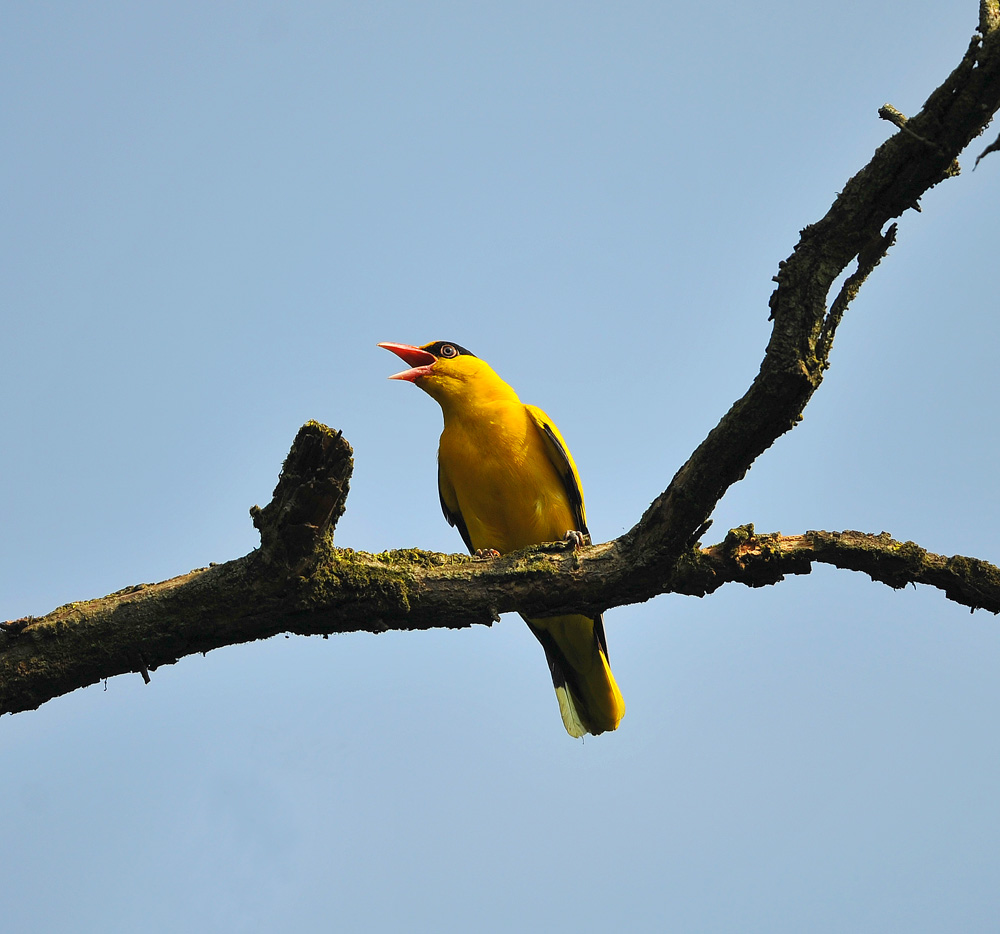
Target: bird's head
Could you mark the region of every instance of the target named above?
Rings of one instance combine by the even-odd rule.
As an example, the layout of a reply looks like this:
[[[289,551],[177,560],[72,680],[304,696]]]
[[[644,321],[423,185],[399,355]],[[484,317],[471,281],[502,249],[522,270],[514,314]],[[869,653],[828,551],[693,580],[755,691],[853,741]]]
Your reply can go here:
[[[394,374],[388,378],[410,381],[433,397],[446,409],[452,405],[460,405],[465,400],[475,399],[481,401],[491,396],[513,394],[512,390],[499,378],[488,364],[460,345],[446,341],[435,341],[419,347],[398,343],[384,342],[377,345],[396,354],[410,365],[409,369]]]

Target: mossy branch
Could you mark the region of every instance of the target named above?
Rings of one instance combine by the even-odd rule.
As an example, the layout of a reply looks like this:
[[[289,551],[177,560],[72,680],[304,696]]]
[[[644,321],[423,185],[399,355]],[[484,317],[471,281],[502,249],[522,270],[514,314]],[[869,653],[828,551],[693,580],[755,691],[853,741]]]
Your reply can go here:
[[[636,573],[635,544],[626,536],[610,543],[573,549],[558,542],[488,560],[411,549],[374,554],[336,548],[327,534],[307,563],[293,569],[271,562],[263,548],[233,562],[195,570],[164,582],[127,588],[103,598],[64,605],[46,616],[13,621],[0,625],[0,713],[32,709],[49,699],[118,674],[136,671],[149,681],[149,673],[184,656],[287,632],[308,635],[490,625],[503,612],[521,611],[537,616],[574,610],[601,610],[671,592],[703,596],[732,581],[755,587],[777,583],[787,575],[808,573],[815,561],[862,572],[895,588],[918,582],[942,589],[948,598],[971,607],[1000,612],[1000,569],[972,558],[936,556],[910,542],[900,543],[883,534],[809,532],[799,536],[757,535],[751,525],[732,530],[723,542],[707,548],[693,547],[651,576]],[[288,476],[299,473],[296,449],[315,454],[326,437],[331,469],[344,470],[337,433],[313,422],[301,429],[270,507],[273,515],[283,497],[294,493]],[[322,471],[303,481],[311,498]]]
[[[911,120],[887,105],[879,113],[899,129],[846,185],[822,220],[805,228],[792,254],[780,264],[770,305],[773,329],[758,376],[694,452],[632,530],[614,542],[572,550],[561,544],[545,545],[489,562],[412,550],[371,555],[334,547],[332,535],[346,498],[352,464],[350,447],[340,434],[312,421],[299,431],[269,506],[251,511],[263,544],[250,555],[157,584],[134,586],[100,599],[66,605],[41,618],[30,617],[0,624],[0,713],[31,709],[53,697],[123,672],[138,672],[148,680],[150,671],[193,653],[288,632],[306,634],[487,625],[501,612],[518,610],[536,616],[575,610],[601,610],[671,592],[704,595],[731,581],[759,587],[808,570],[815,561],[863,572],[893,587],[924,582],[967,606],[1000,612],[1000,570],[974,558],[933,556],[914,544],[855,532],[757,536],[750,525],[733,531],[722,543],[703,550],[695,545],[720,497],[779,436],[795,425],[826,371],[838,324],[861,286],[892,244],[896,229],[885,224],[916,205],[927,189],[958,172],[957,156],[989,123],[1000,104],[1000,7],[997,0],[981,0],[979,27],[959,65]],[[827,300],[833,284],[856,258],[858,265],[827,310]]]
[[[971,608],[1000,613],[1000,568],[981,560],[958,555],[949,557],[935,554],[910,541],[899,542],[884,532],[877,535],[855,531],[834,532],[810,531],[800,535],[756,534],[750,524],[730,531],[723,543],[697,551],[691,558],[678,564],[672,583],[672,590],[702,597],[728,582],[737,582],[753,587],[775,584],[787,575],[808,573],[814,563],[828,564],[839,568],[866,573],[872,579],[898,590],[910,584],[923,584],[942,590],[947,598]]]

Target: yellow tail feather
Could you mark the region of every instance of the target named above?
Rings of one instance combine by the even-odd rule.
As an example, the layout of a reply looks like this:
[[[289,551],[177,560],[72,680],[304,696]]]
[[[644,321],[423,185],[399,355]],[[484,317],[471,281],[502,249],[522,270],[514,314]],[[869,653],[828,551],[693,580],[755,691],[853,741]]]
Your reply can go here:
[[[580,738],[590,731],[581,719],[571,692],[564,686],[557,686],[555,690],[563,723],[568,734],[574,738]]]
[[[610,667],[593,619],[580,615],[563,616],[529,620],[529,625],[544,647],[549,664],[563,722],[568,734],[577,738],[587,733],[599,734],[616,729],[625,713],[625,704]]]

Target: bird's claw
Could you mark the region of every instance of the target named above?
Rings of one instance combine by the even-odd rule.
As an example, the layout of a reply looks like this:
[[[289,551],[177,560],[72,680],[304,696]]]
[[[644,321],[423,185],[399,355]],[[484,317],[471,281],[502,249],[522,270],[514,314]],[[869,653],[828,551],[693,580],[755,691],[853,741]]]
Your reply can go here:
[[[474,558],[481,560],[488,560],[500,557],[500,553],[496,550],[492,548],[487,548],[483,549],[477,549],[474,554]]]
[[[578,547],[588,544],[588,536],[583,532],[576,530],[568,530],[564,536],[564,540],[570,550],[574,550]]]

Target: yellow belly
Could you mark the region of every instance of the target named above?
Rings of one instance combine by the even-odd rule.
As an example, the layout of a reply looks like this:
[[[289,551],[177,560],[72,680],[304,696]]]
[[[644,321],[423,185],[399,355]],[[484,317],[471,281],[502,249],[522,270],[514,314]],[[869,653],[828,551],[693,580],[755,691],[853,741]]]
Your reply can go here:
[[[562,481],[548,458],[542,439],[523,406],[519,404],[495,406],[489,417],[449,420],[441,437],[439,458],[442,474],[454,490],[459,512],[465,521],[474,549],[492,548],[503,553],[543,542],[562,540],[567,531],[574,528],[574,519]]]

